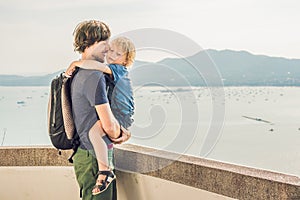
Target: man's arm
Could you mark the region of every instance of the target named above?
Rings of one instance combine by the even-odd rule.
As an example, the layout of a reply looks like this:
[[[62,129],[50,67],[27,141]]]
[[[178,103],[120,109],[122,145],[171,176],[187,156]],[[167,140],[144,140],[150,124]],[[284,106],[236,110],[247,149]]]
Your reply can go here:
[[[105,64],[94,60],[81,60],[79,61],[73,61],[70,65],[66,71],[66,74],[71,76],[74,71],[76,66],[82,68],[87,69],[98,70],[108,74],[112,74],[112,72],[110,68]]]
[[[101,122],[103,128],[105,132],[110,138],[115,139],[119,137],[120,135],[120,126],[118,122],[111,111],[110,107],[108,103],[104,103],[106,104],[97,105],[95,106],[96,110]]]

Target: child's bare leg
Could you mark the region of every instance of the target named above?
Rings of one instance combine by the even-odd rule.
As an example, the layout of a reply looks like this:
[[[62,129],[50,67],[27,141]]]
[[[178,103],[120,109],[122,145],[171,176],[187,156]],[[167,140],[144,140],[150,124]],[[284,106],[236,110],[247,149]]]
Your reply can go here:
[[[101,122],[102,121],[97,121],[94,125],[90,130],[89,133],[89,137],[94,149],[96,157],[98,164],[98,176],[96,180],[96,183],[92,190],[92,195],[96,195],[106,190],[115,178],[116,178],[113,172],[109,167],[108,160],[108,149],[107,145],[103,139],[102,137],[106,135],[102,127]]]
[[[100,121],[97,121],[94,126],[90,129],[89,133],[89,137],[94,149],[94,150],[98,164],[98,171],[104,171],[109,169],[108,164],[108,156],[107,145],[103,139],[102,137],[105,135],[104,129],[103,131]],[[106,176],[101,174],[98,177],[97,182],[105,179]]]

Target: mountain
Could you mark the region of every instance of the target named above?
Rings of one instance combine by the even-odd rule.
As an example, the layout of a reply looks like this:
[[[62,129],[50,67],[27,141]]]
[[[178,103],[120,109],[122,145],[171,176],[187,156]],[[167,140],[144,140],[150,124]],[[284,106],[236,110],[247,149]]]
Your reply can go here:
[[[226,86],[300,86],[300,59],[290,59],[278,57],[273,57],[262,55],[254,55],[246,51],[242,51],[222,50],[220,51],[208,49],[210,50],[201,51],[192,56],[184,58],[168,58],[156,63],[151,63],[137,74],[133,74],[132,81],[138,85],[146,81],[156,83],[161,83],[162,85],[181,86],[185,85],[200,86],[207,86],[220,85],[224,84]]]
[[[134,86],[143,85],[176,86],[211,86],[215,85],[236,86],[300,86],[300,59],[290,59],[278,57],[273,57],[262,55],[255,55],[245,51],[222,50],[220,51],[209,49],[210,50],[201,51],[189,57],[179,58],[167,58],[155,63],[150,62],[136,61],[130,71],[130,75]],[[0,86],[46,86],[50,85],[51,79],[64,70],[42,76],[30,76],[0,75]]]
[[[212,58],[216,65],[219,69],[224,79],[224,85],[270,85],[274,86],[287,85],[293,85],[300,86],[300,59],[289,59],[278,57],[273,57],[262,55],[254,55],[248,52],[244,51],[237,51],[225,50],[221,51],[211,50],[207,51]]]

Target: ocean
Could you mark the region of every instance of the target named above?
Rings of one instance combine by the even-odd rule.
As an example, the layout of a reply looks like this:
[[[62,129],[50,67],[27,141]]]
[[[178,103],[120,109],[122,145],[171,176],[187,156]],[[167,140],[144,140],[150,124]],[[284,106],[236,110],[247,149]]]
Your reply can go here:
[[[131,128],[132,138],[127,142],[135,144],[191,155],[204,157],[215,160],[279,172],[300,176],[300,108],[299,104],[300,96],[300,87],[231,87],[217,88],[195,87],[158,87],[134,87],[135,103],[136,108],[134,117],[135,121]],[[49,87],[0,87],[0,146],[19,146],[50,145],[47,129],[47,106],[49,94]]]

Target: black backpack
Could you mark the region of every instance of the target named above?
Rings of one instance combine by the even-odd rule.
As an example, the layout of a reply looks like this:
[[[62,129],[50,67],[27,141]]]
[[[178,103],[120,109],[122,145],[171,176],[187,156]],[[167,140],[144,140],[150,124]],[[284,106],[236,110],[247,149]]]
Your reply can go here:
[[[66,76],[64,72],[61,73],[51,81],[50,92],[48,106],[48,130],[51,142],[55,148],[59,149],[59,154],[61,154],[61,150],[66,150],[73,149],[73,153],[69,159],[68,159],[70,163],[74,163],[72,158],[75,154],[80,143],[78,134],[77,134],[74,122],[72,113],[71,90],[71,84],[72,80],[77,72],[79,68],[76,68],[71,77]]]

